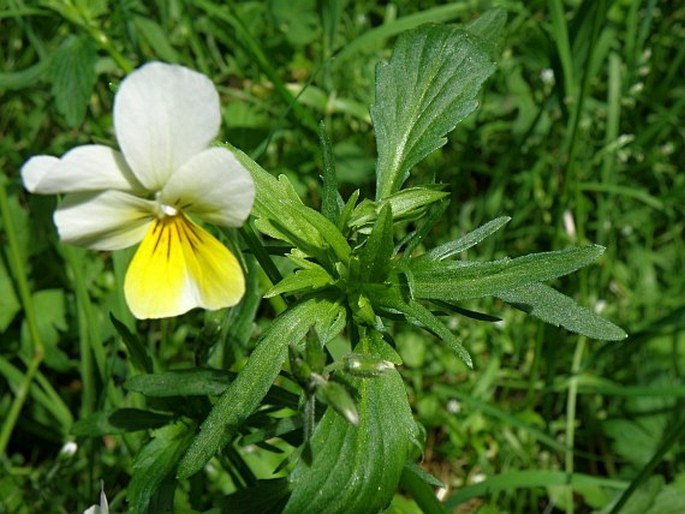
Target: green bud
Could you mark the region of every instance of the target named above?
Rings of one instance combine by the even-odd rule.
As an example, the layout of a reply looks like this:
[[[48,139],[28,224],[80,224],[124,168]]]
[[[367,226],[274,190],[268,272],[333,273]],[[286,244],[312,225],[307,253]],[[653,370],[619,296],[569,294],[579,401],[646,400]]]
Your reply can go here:
[[[358,320],[367,324],[375,326],[376,322],[376,315],[369,299],[365,296],[361,294],[357,294],[350,298],[350,306],[353,311],[353,314]]]

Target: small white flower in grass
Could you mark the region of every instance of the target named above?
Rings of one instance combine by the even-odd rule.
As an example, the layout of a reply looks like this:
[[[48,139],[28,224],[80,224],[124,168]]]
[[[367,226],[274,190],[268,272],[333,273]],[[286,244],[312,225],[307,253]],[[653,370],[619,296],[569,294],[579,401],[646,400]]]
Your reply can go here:
[[[250,214],[254,198],[254,183],[249,173],[228,149],[208,146],[220,130],[220,111],[218,93],[210,80],[203,75],[180,66],[150,62],[123,79],[114,101],[114,129],[121,151],[100,145],[78,146],[59,158],[44,155],[36,156],[25,163],[21,171],[24,184],[29,191],[42,194],[66,193],[53,217],[62,241],[99,250],[117,250],[140,243],[126,274],[124,289],[127,302],[133,314],[140,319],[176,316],[196,307],[216,309],[235,305],[244,294],[244,276],[238,261],[228,249],[190,218],[224,226],[240,226]]]
[[[65,458],[70,458],[74,456],[78,450],[78,446],[76,442],[72,441],[67,441],[62,447],[59,452],[59,456]]]

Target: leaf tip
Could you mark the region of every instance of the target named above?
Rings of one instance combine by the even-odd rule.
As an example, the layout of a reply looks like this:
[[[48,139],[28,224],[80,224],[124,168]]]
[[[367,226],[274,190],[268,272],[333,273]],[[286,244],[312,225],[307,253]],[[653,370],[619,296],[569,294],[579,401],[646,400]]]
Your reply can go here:
[[[463,352],[461,356],[464,362],[470,370],[473,370],[474,368],[472,359],[469,353],[465,350],[463,350]]]

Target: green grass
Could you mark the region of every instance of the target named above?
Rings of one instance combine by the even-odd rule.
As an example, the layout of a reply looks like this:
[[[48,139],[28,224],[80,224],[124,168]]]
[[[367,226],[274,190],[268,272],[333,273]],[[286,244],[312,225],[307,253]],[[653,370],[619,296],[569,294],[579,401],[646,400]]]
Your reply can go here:
[[[432,337],[398,324],[394,334],[411,405],[425,432],[422,466],[445,484],[447,506],[457,512],[619,512],[668,512],[668,494],[683,494],[683,406],[685,399],[685,195],[683,45],[684,8],[673,2],[638,1],[526,2],[499,1],[508,11],[505,49],[480,99],[481,107],[450,135],[448,144],[423,162],[410,181],[419,184],[435,176],[452,196],[443,221],[428,235],[426,247],[449,241],[498,216],[512,216],[508,226],[467,254],[472,260],[519,255],[593,242],[607,247],[599,262],[557,283],[580,303],[597,309],[631,335],[625,342],[598,342],[545,325],[494,300],[464,306],[503,318],[497,325],[461,317],[447,320],[474,358],[474,370],[469,370]],[[326,121],[343,197],[359,187],[365,197],[373,197],[375,145],[367,108],[373,103],[374,64],[389,57],[396,34],[421,22],[468,22],[492,3],[475,1],[446,5],[435,2],[221,2],[215,1],[27,2],[7,0],[0,11],[0,383],[0,512],[80,512],[96,501],[102,478],[113,512],[123,512],[133,460],[149,434],[143,431],[92,438],[71,435],[75,422],[103,410],[150,407],[141,396],[122,388],[123,381],[137,372],[127,346],[111,322],[110,312],[136,335],[158,372],[197,364],[238,369],[257,338],[283,304],[257,301],[240,313],[192,313],[170,321],[136,323],[125,308],[121,288],[129,253],[103,254],[60,245],[50,218],[56,200],[23,192],[18,169],[32,154],[61,154],[80,143],[112,144],[111,107],[114,88],[126,72],[151,59],[177,62],[207,74],[220,90],[224,120],[221,138],[242,149],[272,173],[287,174],[306,204],[318,207],[323,198],[318,120]],[[278,463],[271,455],[250,458],[251,474],[241,469],[247,459],[239,448],[223,468],[196,482],[186,482],[176,494],[178,511],[203,511],[255,473],[264,479]],[[53,64],[71,36],[80,38],[81,64],[93,61],[93,87],[83,94],[60,85],[60,68]],[[396,498],[390,512],[421,512],[407,495]],[[69,439],[79,442],[79,451],[71,458],[58,453]],[[251,279],[255,292],[265,290],[266,275],[256,269]],[[405,475],[402,481],[418,502],[421,493]]]

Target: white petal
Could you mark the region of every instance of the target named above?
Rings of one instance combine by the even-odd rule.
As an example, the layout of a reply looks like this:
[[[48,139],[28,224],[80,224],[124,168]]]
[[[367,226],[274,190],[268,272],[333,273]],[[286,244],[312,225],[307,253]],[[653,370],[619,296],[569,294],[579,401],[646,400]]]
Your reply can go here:
[[[76,147],[68,152],[60,159],[48,156],[37,156],[30,159],[22,168],[22,176],[26,187],[29,191],[42,194],[51,194],[114,189],[126,191],[141,191],[142,187],[130,170],[123,158],[122,154],[108,147],[100,145],[85,145]]]
[[[185,212],[193,214],[210,223],[228,226],[240,226],[249,215],[253,204],[255,193],[254,182],[249,172],[243,167],[229,150],[224,148],[210,148],[196,155],[172,175],[160,195],[160,201]]]
[[[25,188],[32,193],[40,193],[44,192],[40,188],[40,184],[45,177],[60,160],[56,157],[45,155],[39,155],[31,158],[22,166],[21,171],[22,180]]]
[[[61,241],[100,250],[115,250],[134,245],[143,239],[151,222],[154,218],[155,203],[121,191],[108,191],[99,193],[73,193],[66,196],[53,215]]]
[[[166,182],[169,176],[192,156],[206,148],[218,133],[220,122],[219,94],[210,80],[201,74],[180,66],[160,63],[150,63],[136,70],[123,80],[115,98],[114,107],[114,125],[119,145],[129,165],[142,184],[150,190],[159,190]]]

